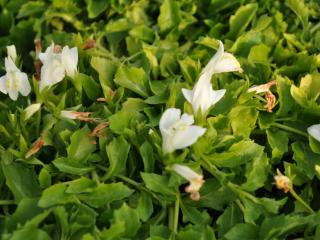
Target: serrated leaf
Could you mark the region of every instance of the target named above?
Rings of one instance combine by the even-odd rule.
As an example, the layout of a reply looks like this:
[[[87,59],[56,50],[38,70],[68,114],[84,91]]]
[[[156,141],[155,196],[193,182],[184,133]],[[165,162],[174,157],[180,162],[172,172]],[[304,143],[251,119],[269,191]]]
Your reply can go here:
[[[149,82],[147,76],[145,72],[142,68],[130,67],[122,66],[117,70],[114,81],[119,85],[132,91],[138,94],[143,97],[148,97],[149,90],[148,86]]]
[[[229,19],[230,29],[228,35],[231,39],[235,39],[239,34],[243,32],[252,20],[255,15],[255,14],[258,9],[258,4],[256,3],[252,3],[240,7],[236,12],[235,15],[231,16],[230,21]]]

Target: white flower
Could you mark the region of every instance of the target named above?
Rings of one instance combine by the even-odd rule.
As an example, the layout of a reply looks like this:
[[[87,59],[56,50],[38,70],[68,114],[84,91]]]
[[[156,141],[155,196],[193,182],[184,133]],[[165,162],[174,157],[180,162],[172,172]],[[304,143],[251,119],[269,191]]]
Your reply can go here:
[[[207,74],[202,74],[199,80],[196,84],[193,90],[182,89],[182,92],[187,101],[192,104],[194,114],[197,114],[200,109],[202,114],[205,114],[209,108],[219,101],[224,95],[226,91],[225,89],[217,90],[212,90],[211,77],[208,77]]]
[[[53,42],[50,47],[48,47],[44,53],[39,53],[39,58],[43,64],[41,71],[40,91],[41,91],[48,86],[49,88],[55,84],[63,80],[66,75],[74,78],[75,73],[77,72],[78,56],[77,48],[75,47],[70,49],[66,45],[62,50],[62,52],[57,51]]]
[[[194,200],[199,200],[200,198],[200,196],[199,191],[205,181],[203,180],[203,176],[197,173],[190,168],[186,166],[178,164],[173,164],[172,167],[173,170],[184,178],[190,182],[190,183],[185,189],[186,192],[191,193],[190,197]]]
[[[308,128],[307,130],[309,134],[310,135],[315,139],[320,142],[320,124],[317,124],[313,125],[309,127]]]
[[[25,115],[24,119],[26,120],[28,119],[35,113],[40,109],[41,105],[41,103],[35,103],[37,104],[32,104],[25,109],[24,110]]]
[[[198,81],[192,90],[182,89],[182,92],[187,101],[191,103],[193,108],[194,113],[197,114],[200,109],[203,115],[207,110],[221,99],[224,95],[226,91],[225,89],[218,90],[216,91],[212,89],[211,78],[213,74],[217,73],[237,71],[242,72],[240,64],[232,54],[224,52],[223,42],[219,41],[219,48],[217,52],[202,71],[200,77]]]
[[[197,141],[197,139],[205,133],[206,129],[201,127],[192,125],[194,123],[194,119],[192,115],[184,114],[180,117],[181,113],[180,109],[172,108],[168,108],[163,114],[160,120],[159,127],[162,135],[163,141],[163,153],[170,153],[178,149],[182,149],[191,145]]]
[[[7,46],[7,53],[8,57],[9,57],[14,61],[12,62],[16,62],[17,56],[15,45],[9,45],[11,46]]]
[[[16,101],[18,97],[18,93],[20,92],[23,96],[27,96],[30,92],[31,91],[31,87],[26,73],[20,71],[16,66],[11,57],[7,57],[6,59],[5,57],[5,65],[6,75],[2,76],[0,79],[0,91],[5,94],[9,94],[9,96],[12,100]]]
[[[63,47],[61,55],[62,59],[62,63],[65,69],[66,73],[66,75],[72,77],[72,79],[77,71],[78,57],[78,52],[76,47],[70,49],[68,48],[70,47],[67,46]]]

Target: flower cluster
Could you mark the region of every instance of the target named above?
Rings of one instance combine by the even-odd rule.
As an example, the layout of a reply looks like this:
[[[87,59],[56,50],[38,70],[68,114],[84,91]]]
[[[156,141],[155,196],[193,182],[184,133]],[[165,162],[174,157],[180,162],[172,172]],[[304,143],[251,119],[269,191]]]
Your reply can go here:
[[[67,45],[60,52],[60,46],[53,43],[48,47],[44,53],[39,53],[39,58],[42,64],[40,78],[39,86],[40,92],[47,87],[49,88],[55,84],[63,80],[65,76],[74,77],[77,71],[78,57],[78,52],[76,47],[70,49]],[[0,91],[5,94],[8,94],[11,99],[15,101],[18,99],[18,94],[25,96],[29,95],[31,91],[31,87],[26,73],[22,72],[17,66],[17,55],[15,45],[7,46],[7,55],[8,55],[5,59],[5,68],[6,74],[0,78]]]
[[[202,71],[198,81],[192,90],[182,89],[182,93],[186,99],[192,106],[194,115],[199,113],[205,115],[211,107],[221,99],[226,92],[226,89],[217,90],[213,90],[211,82],[212,74],[237,71],[242,72],[239,62],[236,59],[232,54],[224,52],[224,47],[221,41],[219,41],[219,47],[217,52]],[[172,108],[168,108],[163,114],[160,120],[159,125],[163,140],[162,148],[164,153],[171,153],[176,150],[185,148],[195,143],[206,132],[205,128],[199,126],[193,125],[194,121],[194,116],[185,113],[181,115],[180,109]],[[171,168],[177,173],[190,182],[190,185],[186,187],[185,191],[191,194],[190,197],[194,200],[199,200],[200,196],[199,191],[204,182],[203,177],[188,167],[180,164],[173,164]]]

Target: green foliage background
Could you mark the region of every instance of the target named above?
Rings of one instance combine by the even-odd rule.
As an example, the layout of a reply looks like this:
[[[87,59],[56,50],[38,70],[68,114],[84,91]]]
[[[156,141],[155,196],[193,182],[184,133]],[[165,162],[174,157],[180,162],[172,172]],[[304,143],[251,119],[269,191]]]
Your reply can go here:
[[[21,57],[22,68],[28,75],[33,87],[32,95],[13,101],[6,95],[0,94],[0,230],[2,239],[84,239],[147,239],[151,240],[172,239],[230,239],[320,239],[320,216],[319,173],[314,166],[320,165],[320,143],[307,135],[306,128],[319,122],[320,108],[318,99],[320,91],[320,5],[318,0],[180,0],[139,0],[82,1],[62,0],[44,1],[0,0],[0,15],[1,77],[4,73],[5,45],[15,44]],[[182,87],[191,89],[196,81],[201,69],[214,54],[218,46],[216,40],[223,40],[226,51],[233,53],[241,63],[244,73],[216,74],[211,81],[215,89],[226,88],[227,92],[223,99],[212,108],[209,117],[203,124],[207,129],[205,136],[188,149],[176,152],[170,159],[164,157],[161,150],[161,137],[158,126],[161,114],[167,107],[176,107],[192,114],[191,106],[186,104],[181,92]],[[79,73],[75,79],[66,79],[40,95],[34,77],[34,39],[41,39],[44,50],[52,41],[61,45],[77,46],[79,51]],[[203,171],[206,182],[202,188],[200,201],[193,201],[183,192],[185,181],[165,167],[174,162],[179,162]],[[93,112],[93,116],[110,125],[94,140],[88,136],[97,124],[59,118],[63,109]],[[265,101],[246,92],[249,86],[265,83],[277,79],[277,86],[272,90],[277,97],[277,104],[272,114],[265,111]],[[291,195],[275,188],[273,178],[278,168],[292,179],[296,192],[315,212],[310,212]],[[26,160],[25,154],[41,135],[46,142],[40,152]],[[42,103],[41,110],[25,121],[23,109],[35,102]],[[89,39],[95,39],[96,47],[88,49],[84,47]],[[105,98],[107,102],[97,102],[96,98]]]

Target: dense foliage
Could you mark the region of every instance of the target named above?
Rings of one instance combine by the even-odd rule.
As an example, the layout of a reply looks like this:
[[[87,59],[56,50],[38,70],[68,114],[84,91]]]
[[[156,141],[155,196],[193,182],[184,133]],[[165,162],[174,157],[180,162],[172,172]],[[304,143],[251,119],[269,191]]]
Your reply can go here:
[[[60,0],[44,1],[0,0],[0,77],[5,74],[6,46],[14,44],[17,50],[20,70],[27,73],[32,92],[15,100],[0,92],[0,231],[2,239],[84,239],[140,239],[159,240],[164,239],[201,240],[224,239],[230,240],[247,239],[320,239],[320,143],[308,134],[307,128],[320,122],[319,96],[320,92],[320,0],[136,0],[84,1]],[[213,106],[205,117],[196,114],[196,124],[206,129],[205,134],[189,147],[167,154],[163,153],[159,121],[166,108],[178,108],[183,113],[193,114],[192,107],[185,99],[180,89],[192,89],[198,79],[201,70],[216,52],[219,39],[224,43],[225,51],[233,54],[241,64],[242,72],[214,74],[211,82],[214,89],[227,89],[223,98]],[[34,43],[40,39],[43,53],[53,42],[62,46],[77,47],[79,56],[78,71],[73,77],[66,74],[63,80],[49,88],[39,89],[39,43],[37,52]],[[184,191],[187,181],[170,167],[178,162],[202,174],[205,181],[200,190],[200,200],[194,200]],[[250,87],[267,83],[275,79],[268,93],[277,100],[270,108],[270,95],[247,91]],[[278,189],[275,184],[278,169],[290,182],[287,188]],[[79,112],[75,119],[66,118],[67,111]],[[26,111],[27,107],[37,103],[32,110]]]

